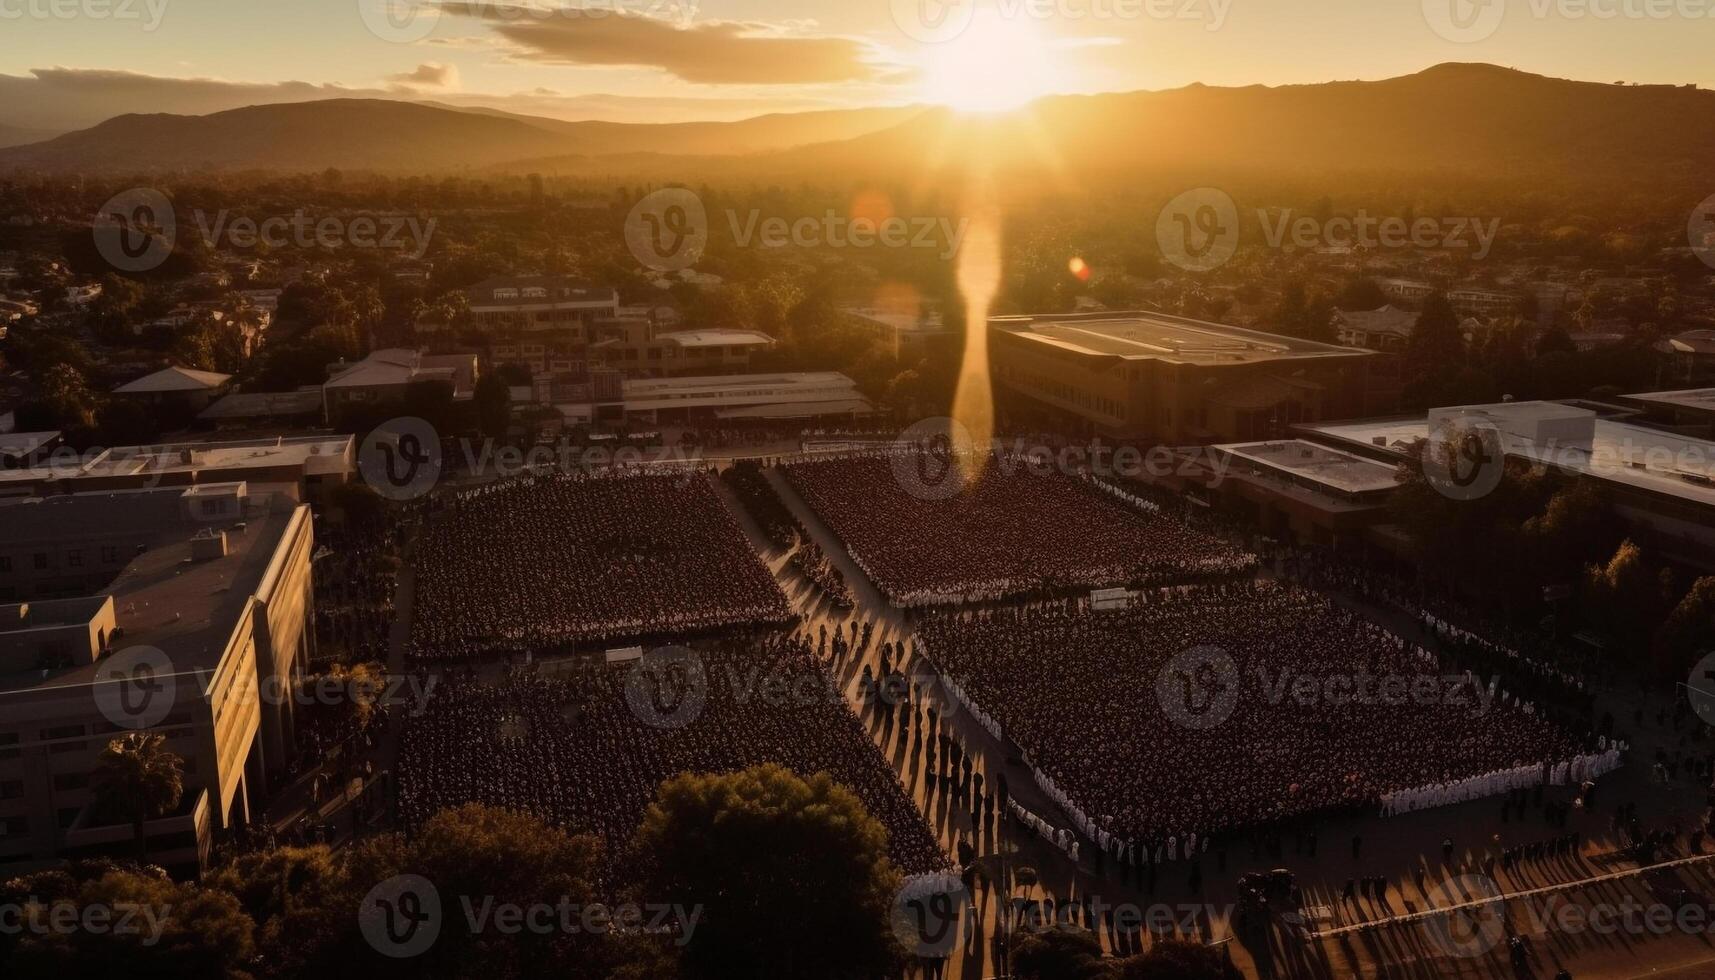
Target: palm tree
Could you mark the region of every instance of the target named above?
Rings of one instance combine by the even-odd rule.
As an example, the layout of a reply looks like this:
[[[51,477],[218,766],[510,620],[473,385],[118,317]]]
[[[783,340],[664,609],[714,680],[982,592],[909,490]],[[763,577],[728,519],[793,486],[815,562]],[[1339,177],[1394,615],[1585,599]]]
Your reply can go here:
[[[107,814],[127,814],[134,824],[140,862],[146,863],[148,850],[144,824],[174,811],[180,804],[183,793],[182,759],[166,747],[165,736],[151,731],[125,734],[110,742],[99,758],[93,774],[92,792],[98,809]]]

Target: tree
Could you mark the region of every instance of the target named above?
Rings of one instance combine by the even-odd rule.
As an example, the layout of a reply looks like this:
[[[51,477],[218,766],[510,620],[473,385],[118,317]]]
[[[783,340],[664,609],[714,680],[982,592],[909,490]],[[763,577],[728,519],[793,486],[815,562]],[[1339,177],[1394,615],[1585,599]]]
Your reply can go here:
[[[1682,678],[1702,656],[1715,651],[1715,577],[1703,577],[1698,579],[1665,620],[1655,637],[1656,657],[1659,672],[1665,677]]]
[[[1592,565],[1586,571],[1585,596],[1590,613],[1609,636],[1628,648],[1636,650],[1646,647],[1645,638],[1652,637],[1673,603],[1670,595],[1666,594],[1671,582],[1664,571],[1655,570],[1646,559],[1641,548],[1629,539],[1624,540],[1605,565]]]
[[[155,732],[136,732],[112,740],[98,759],[92,778],[92,793],[98,810],[110,816],[127,816],[134,825],[140,861],[146,861],[148,849],[144,825],[148,820],[157,819],[177,809],[183,796],[183,764],[181,759],[167,747],[165,736]]]
[[[436,813],[411,839],[398,834],[369,838],[331,856],[322,848],[290,849],[244,859],[211,877],[210,884],[232,892],[257,919],[261,967],[269,977],[357,976],[380,980],[426,977],[453,980],[476,976],[505,979],[546,976],[591,980],[615,975],[629,959],[659,966],[662,939],[626,939],[581,925],[598,898],[594,884],[601,845],[593,837],[569,834],[529,814],[473,804]],[[394,959],[380,953],[363,931],[359,915],[377,887],[405,875],[428,881],[434,894],[417,896],[439,904],[438,930],[432,943],[415,956]],[[493,915],[496,909],[551,910],[547,927],[505,928]],[[670,966],[654,975],[671,975]]]
[[[1121,980],[1244,980],[1243,975],[1222,951],[1196,943],[1178,940],[1164,940],[1155,943],[1147,953],[1123,961],[1120,973]]]
[[[305,729],[320,736],[330,745],[363,729],[372,719],[375,706],[386,684],[382,675],[385,669],[379,664],[359,664],[349,667],[337,664],[319,674],[305,677],[299,685],[305,694],[299,716]]]
[[[1435,400],[1439,391],[1451,381],[1464,359],[1464,342],[1459,330],[1457,315],[1444,295],[1438,292],[1428,296],[1403,353],[1403,360],[1407,378],[1407,400],[1417,405],[1426,405]]]
[[[0,902],[22,909],[38,906],[41,915],[77,913],[78,922],[96,921],[93,916],[104,916],[112,928],[32,931],[24,930],[9,951],[0,944],[0,973],[17,980],[65,980],[122,976],[157,980],[240,980],[249,976],[243,968],[254,952],[254,924],[231,894],[190,883],[175,883],[162,872],[93,864],[15,879],[0,887]]]
[[[769,764],[730,774],[683,774],[662,784],[636,836],[635,848],[644,865],[644,892],[655,900],[706,906],[706,917],[685,949],[684,967],[691,976],[866,977],[891,971],[899,956],[888,912],[902,879],[886,857],[887,832],[850,791],[823,772],[805,779],[776,764]],[[791,919],[791,929],[780,928],[783,917]]]
[[[1024,980],[1096,980],[1111,976],[1112,972],[1102,959],[1103,953],[1099,942],[1092,933],[1083,929],[1051,928],[1044,931],[1031,933],[1022,938],[1013,950],[1013,975]]]

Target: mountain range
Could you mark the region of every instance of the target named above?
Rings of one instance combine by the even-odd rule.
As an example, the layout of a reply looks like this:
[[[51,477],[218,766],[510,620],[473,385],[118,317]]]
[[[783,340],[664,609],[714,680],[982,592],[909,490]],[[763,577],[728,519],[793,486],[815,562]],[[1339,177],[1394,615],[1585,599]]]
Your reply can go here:
[[[14,131],[0,127],[0,171],[144,173],[179,170],[319,171],[330,167],[396,173],[531,171],[561,174],[635,172],[665,178],[706,174],[768,178],[909,174],[944,160],[983,154],[999,168],[1058,169],[1087,174],[1187,167],[1265,168],[1279,172],[1452,172],[1502,176],[1547,173],[1621,177],[1704,174],[1715,157],[1715,92],[1689,87],[1607,84],[1559,79],[1483,64],[1447,64],[1397,78],[1287,86],[1222,88],[1195,85],[1171,90],[1044,98],[1010,114],[972,118],[941,108],[915,106],[770,115],[737,122],[654,124],[569,122],[500,111],[398,101],[349,99],[255,106],[200,116],[128,114],[52,139],[9,147]]]

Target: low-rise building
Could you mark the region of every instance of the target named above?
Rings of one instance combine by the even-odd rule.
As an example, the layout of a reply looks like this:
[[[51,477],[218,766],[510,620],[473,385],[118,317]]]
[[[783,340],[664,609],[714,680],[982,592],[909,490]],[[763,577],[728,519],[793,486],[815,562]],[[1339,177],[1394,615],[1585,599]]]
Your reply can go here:
[[[336,420],[347,407],[401,400],[412,385],[429,384],[445,386],[454,400],[471,398],[478,378],[477,356],[473,354],[431,354],[405,349],[381,349],[373,352],[360,363],[334,365],[322,388],[324,417],[330,421]]]
[[[172,366],[144,376],[115,388],[113,393],[119,397],[137,402],[150,410],[159,418],[192,417],[229,390],[231,375]]]
[[[1334,322],[1340,344],[1379,351],[1396,352],[1404,349],[1415,327],[1419,314],[1389,304],[1371,311],[1335,311]]]
[[[1397,364],[1391,355],[1152,312],[996,318],[989,322],[990,359],[998,397],[1011,397],[1016,414],[1041,414],[1045,425],[1064,431],[1172,445],[1201,445],[1282,437],[1289,426],[1301,422],[1365,414],[1366,408],[1390,409],[1398,398]]]
[[[136,832],[129,815],[104,812],[98,805],[96,765],[108,742],[130,731],[157,732],[183,761],[183,796],[177,809],[143,824],[150,861],[190,872],[205,866],[220,836],[251,822],[295,756],[294,689],[313,655],[312,523],[308,508],[234,484],[67,496],[0,505],[0,864],[24,869],[87,856],[136,853]]]
[[[1397,462],[1432,432],[1468,426],[1491,431],[1501,454],[1587,480],[1601,491],[1633,537],[1663,556],[1698,568],[1715,568],[1715,443],[1615,418],[1582,406],[1552,402],[1530,401],[1434,409],[1426,415],[1299,426],[1303,437],[1385,462]]]
[[[485,280],[465,289],[473,324],[483,333],[504,335],[527,332],[554,332],[578,335],[597,319],[618,317],[619,297],[615,289],[584,284],[559,276],[507,276]]]
[[[623,411],[626,421],[650,424],[740,424],[758,422],[822,421],[832,423],[855,420],[873,414],[874,408],[849,377],[835,372],[820,372],[633,380],[624,381]]]
[[[292,501],[319,501],[333,487],[350,481],[356,471],[354,437],[347,435],[327,435],[111,448],[80,453],[63,446],[45,455],[32,466],[0,470],[0,499],[105,491],[116,491],[246,482],[255,492],[273,494]]]

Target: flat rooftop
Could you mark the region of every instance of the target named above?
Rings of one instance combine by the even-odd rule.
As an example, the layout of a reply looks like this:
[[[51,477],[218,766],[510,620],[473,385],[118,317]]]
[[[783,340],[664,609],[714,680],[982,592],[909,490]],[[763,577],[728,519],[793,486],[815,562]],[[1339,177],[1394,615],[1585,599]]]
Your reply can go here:
[[[301,466],[312,475],[348,470],[354,442],[353,436],[305,436],[115,448],[91,456],[69,452],[52,454],[42,466],[0,471],[0,485],[48,480],[128,476],[212,470],[225,471]]]
[[[1201,365],[1238,364],[1311,358],[1375,356],[1371,351],[1292,338],[1231,326],[1152,312],[1051,316],[1001,317],[989,320],[990,330],[1001,330],[1027,340],[1089,356]]]
[[[220,558],[193,562],[191,538],[202,526],[188,522],[164,526],[155,545],[136,555],[98,596],[113,597],[117,626],[124,631],[115,648],[142,645],[158,648],[170,658],[176,672],[211,671],[217,666],[243,610],[259,586],[294,513],[258,505],[246,513],[243,530],[226,526],[228,554]],[[129,505],[122,494],[81,494],[0,508],[0,534],[13,522],[75,522],[85,507],[67,502],[94,500],[120,520]],[[97,666],[93,662],[43,676],[38,672],[0,676],[0,691],[13,691],[88,683],[95,677]],[[156,512],[149,504],[134,502],[138,508],[134,520],[151,520]],[[172,497],[172,492],[162,491],[152,495]]]
[[[1281,472],[1346,495],[1385,492],[1397,488],[1401,483],[1397,467],[1303,440],[1288,440],[1256,443],[1220,445],[1213,447],[1238,460]]]
[[[807,372],[628,380],[623,383],[625,406],[630,412],[667,408],[724,407],[859,399],[854,381],[839,372]]]
[[[1508,454],[1622,486],[1675,498],[1701,506],[1715,508],[1715,442],[1683,436],[1657,429],[1599,417],[1593,420],[1593,436],[1589,447],[1561,444],[1546,445],[1510,436],[1505,443]],[[1412,445],[1427,438],[1428,422],[1424,416],[1299,426],[1299,430],[1320,439],[1374,454],[1404,455]]]
[[[1648,405],[1656,405],[1715,413],[1715,388],[1702,388],[1671,391],[1667,391],[1633,394],[1623,396],[1626,400]]]

